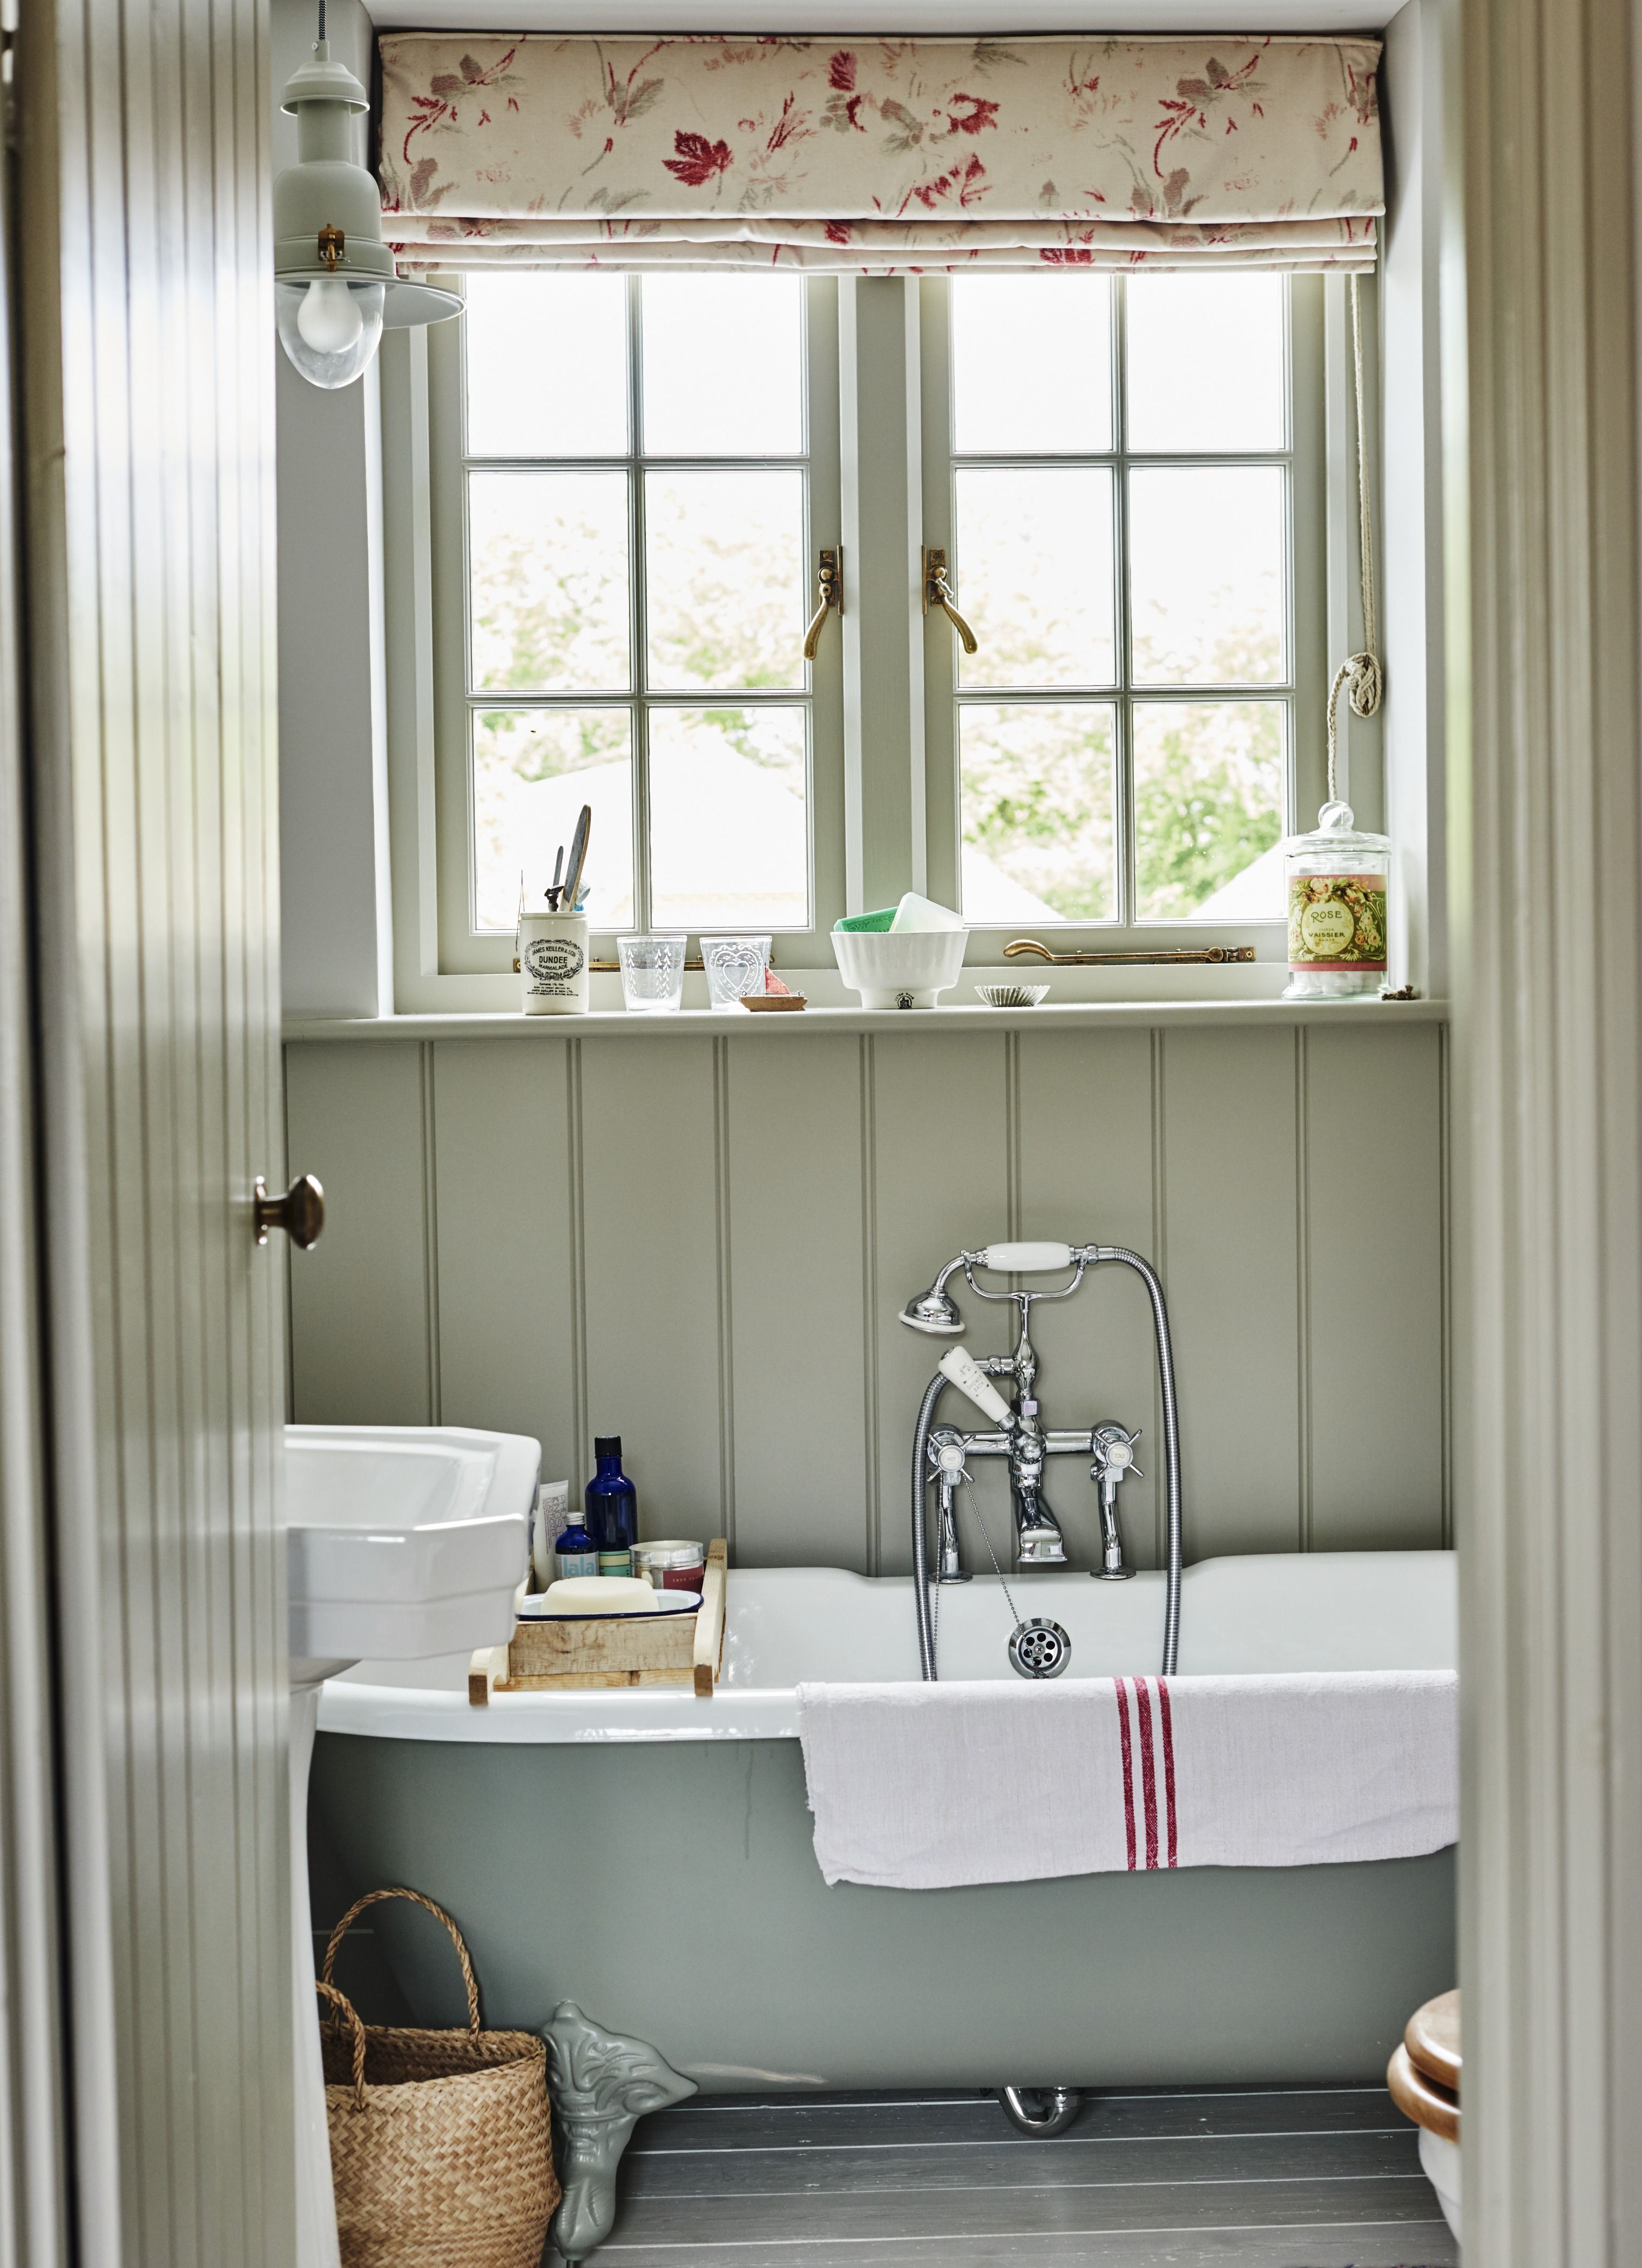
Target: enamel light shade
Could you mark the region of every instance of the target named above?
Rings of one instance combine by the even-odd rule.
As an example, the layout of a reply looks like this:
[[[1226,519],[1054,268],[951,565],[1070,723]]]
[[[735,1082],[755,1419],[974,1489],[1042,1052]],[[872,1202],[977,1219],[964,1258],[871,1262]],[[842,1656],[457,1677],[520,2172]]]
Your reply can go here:
[[[298,120],[298,163],[279,173],[274,187],[276,306],[279,337],[292,364],[310,384],[329,390],[349,385],[363,374],[385,329],[438,321],[460,312],[460,298],[432,285],[401,281],[382,234],[380,202],[375,180],[350,154],[351,121],[369,108],[364,89],[345,66],[331,59],[328,41],[321,36],[310,60],[298,70],[283,92],[282,107]]]

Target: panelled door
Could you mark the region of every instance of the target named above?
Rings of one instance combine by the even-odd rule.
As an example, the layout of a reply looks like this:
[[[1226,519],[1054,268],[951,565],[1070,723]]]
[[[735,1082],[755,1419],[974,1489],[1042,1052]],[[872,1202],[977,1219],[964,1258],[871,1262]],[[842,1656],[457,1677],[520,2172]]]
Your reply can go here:
[[[16,225],[11,236],[22,482],[23,748],[35,1042],[25,1064],[35,1086],[45,1420],[40,1522],[58,1612],[48,1723],[61,1838],[61,1942],[24,1948],[50,1962],[71,2107],[63,2124],[66,2233],[24,2252],[32,2268],[289,2268],[293,2241],[283,1552],[277,1465],[283,1409],[281,1242],[254,1243],[252,1182],[281,1174],[272,480],[274,437],[267,31],[258,0],[27,1],[12,55]],[[29,1473],[7,1465],[8,1521]],[[54,2021],[31,2058],[48,2076]]]

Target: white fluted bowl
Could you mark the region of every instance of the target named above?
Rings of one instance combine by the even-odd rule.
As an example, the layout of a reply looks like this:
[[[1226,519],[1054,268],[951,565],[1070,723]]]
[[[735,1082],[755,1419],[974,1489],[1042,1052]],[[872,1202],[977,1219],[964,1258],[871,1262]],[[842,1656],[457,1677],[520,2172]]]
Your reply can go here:
[[[836,957],[845,984],[858,992],[867,1009],[932,1009],[940,992],[955,985],[961,969],[967,939],[966,929],[917,932],[855,932],[834,930],[831,935]]]

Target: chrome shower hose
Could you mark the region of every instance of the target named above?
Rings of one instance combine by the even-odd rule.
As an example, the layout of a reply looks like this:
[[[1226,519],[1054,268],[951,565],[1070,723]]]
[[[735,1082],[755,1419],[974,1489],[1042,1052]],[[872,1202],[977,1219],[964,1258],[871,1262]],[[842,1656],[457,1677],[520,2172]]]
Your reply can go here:
[[[1182,1492],[1178,1414],[1171,1337],[1163,1289],[1155,1270],[1143,1256],[1125,1248],[1094,1248],[1091,1257],[1097,1263],[1110,1262],[1124,1264],[1138,1274],[1146,1286],[1152,1307],[1160,1374],[1163,1420],[1167,1493],[1166,1562],[1167,1567],[1165,1628],[1161,1675],[1176,1674],[1180,1623],[1182,1538]]]

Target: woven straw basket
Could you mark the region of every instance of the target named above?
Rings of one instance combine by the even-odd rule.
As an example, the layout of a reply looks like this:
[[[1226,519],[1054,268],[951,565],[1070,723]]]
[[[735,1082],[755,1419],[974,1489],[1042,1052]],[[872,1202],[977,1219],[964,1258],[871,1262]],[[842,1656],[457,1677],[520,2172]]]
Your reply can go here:
[[[342,2268],[539,2268],[547,2226],[561,2195],[551,2158],[544,2042],[532,2032],[482,2030],[477,1985],[465,1944],[454,1920],[432,1901],[410,1889],[378,1889],[357,1900],[332,1932],[318,1988],[333,2015],[321,2032],[332,2166]],[[460,1963],[469,2012],[466,2031],[366,2027],[331,1980],[335,1958],[346,1930],[364,1908],[388,1898],[408,1898],[436,1916],[448,1931]]]

